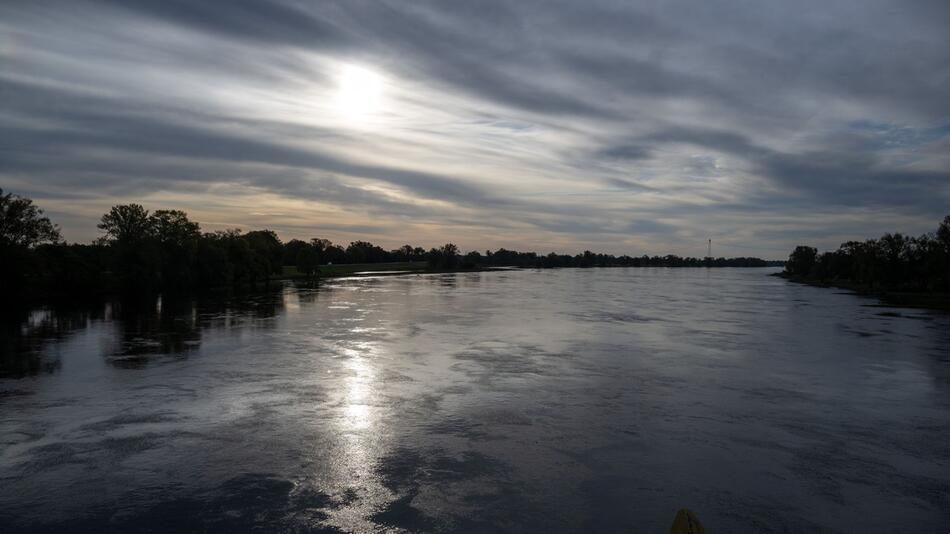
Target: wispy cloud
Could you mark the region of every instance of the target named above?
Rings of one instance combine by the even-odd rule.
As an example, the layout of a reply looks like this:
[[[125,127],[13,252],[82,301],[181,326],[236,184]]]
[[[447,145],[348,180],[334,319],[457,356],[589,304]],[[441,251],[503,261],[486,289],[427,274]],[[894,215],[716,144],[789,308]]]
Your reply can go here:
[[[116,202],[139,201],[158,207],[182,207],[211,228],[232,224],[270,226],[290,237],[370,238],[387,246],[455,239],[463,248],[512,247],[571,251],[589,247],[621,253],[703,254],[707,237],[736,254],[775,257],[802,239],[823,246],[895,229],[913,233],[929,230],[950,204],[950,9],[945,2],[884,0],[789,3],[615,2],[362,2],[222,1],[43,1],[0,4],[0,186],[35,198],[63,222],[68,239],[94,238],[96,211]],[[339,108],[340,74],[350,64],[377,72],[382,83],[380,108],[357,118]]]

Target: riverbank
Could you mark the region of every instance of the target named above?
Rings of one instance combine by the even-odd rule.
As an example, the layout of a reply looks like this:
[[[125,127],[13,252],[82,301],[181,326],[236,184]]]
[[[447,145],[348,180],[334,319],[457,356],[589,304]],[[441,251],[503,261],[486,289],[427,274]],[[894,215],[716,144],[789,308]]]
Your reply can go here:
[[[454,268],[431,268],[427,262],[385,262],[383,263],[372,263],[321,265],[314,279],[343,277],[350,276],[375,276],[417,274],[437,274],[494,271],[518,269],[552,269],[571,268],[567,267],[517,266],[498,266],[478,265],[466,267],[462,266]],[[284,266],[282,274],[271,280],[307,280],[308,276],[299,272],[294,266]],[[582,268],[652,268],[650,267],[636,267],[621,265],[602,265]],[[679,267],[651,267],[655,268],[692,268],[696,269],[709,268],[724,268],[719,266],[683,266]],[[763,267],[735,267],[733,268],[764,268]]]
[[[950,311],[950,293],[930,293],[899,291],[877,289],[847,281],[827,281],[811,280],[784,272],[780,272],[770,275],[785,279],[792,282],[818,287],[841,289],[849,291],[859,295],[876,298],[880,301],[882,306],[895,307],[920,308],[943,311]]]
[[[0,309],[17,313],[29,307],[50,304],[58,305],[91,302],[117,297],[136,299],[147,299],[160,294],[181,298],[193,296],[241,294],[251,293],[282,281],[315,282],[325,279],[360,276],[388,276],[485,272],[524,269],[563,269],[572,267],[555,267],[504,265],[479,265],[450,268],[430,267],[427,261],[413,262],[393,262],[320,265],[316,275],[310,277],[301,273],[293,266],[283,266],[281,273],[261,279],[252,285],[237,288],[228,286],[216,286],[197,289],[185,289],[157,291],[122,292],[118,278],[106,271],[100,274],[95,284],[60,284],[52,289],[41,284],[25,284],[26,289],[14,298],[9,298],[0,305]],[[726,268],[723,266],[660,266],[641,267],[621,265],[599,265],[582,268],[634,268],[691,269]],[[762,268],[750,266],[736,267],[730,268]]]
[[[437,268],[430,267],[427,262],[385,262],[383,263],[369,263],[326,265],[319,266],[315,279],[354,276],[380,276],[414,274],[432,274],[462,272],[473,272],[510,269],[510,267],[482,266],[460,267],[451,269]],[[282,274],[278,279],[291,280],[307,280],[308,276],[300,272],[293,266],[284,266]]]

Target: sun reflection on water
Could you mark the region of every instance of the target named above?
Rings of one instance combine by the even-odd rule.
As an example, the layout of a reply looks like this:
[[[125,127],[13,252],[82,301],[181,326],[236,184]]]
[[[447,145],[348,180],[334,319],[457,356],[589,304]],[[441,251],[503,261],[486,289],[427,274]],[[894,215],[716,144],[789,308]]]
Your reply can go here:
[[[381,350],[378,344],[373,342],[356,342],[337,349],[341,364],[339,412],[336,418],[338,455],[334,469],[337,488],[340,493],[349,492],[360,496],[349,505],[340,507],[331,513],[331,523],[348,531],[374,531],[374,524],[369,518],[379,506],[391,499],[391,495],[380,483],[374,473],[376,461],[385,453],[382,434],[378,428],[381,420],[377,389],[379,385],[376,362]],[[366,328],[355,327],[350,330],[353,335],[365,335]]]
[[[367,347],[362,347],[362,350],[350,349],[344,349],[344,353],[349,357],[348,367],[351,372],[347,377],[345,387],[344,427],[350,431],[356,431],[368,429],[373,425],[375,414],[371,405],[375,378],[375,373],[370,361],[372,349],[364,353]]]

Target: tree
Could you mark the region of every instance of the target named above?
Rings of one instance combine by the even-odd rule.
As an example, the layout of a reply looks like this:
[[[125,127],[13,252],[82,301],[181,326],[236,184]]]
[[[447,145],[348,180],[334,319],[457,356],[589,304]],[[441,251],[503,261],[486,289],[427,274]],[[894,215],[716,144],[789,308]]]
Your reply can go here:
[[[200,287],[207,288],[218,286],[234,286],[234,267],[229,260],[227,248],[220,233],[206,234],[200,239],[196,253],[195,268],[197,272],[194,280]]]
[[[817,249],[813,247],[803,246],[797,246],[794,251],[790,254],[788,261],[786,264],[786,269],[790,274],[798,276],[808,276],[812,268],[815,264],[817,255]]]
[[[413,246],[406,244],[399,248],[398,252],[400,256],[400,260],[405,261],[412,261],[413,257]]]
[[[320,254],[329,249],[334,245],[330,240],[322,238],[312,238],[310,243],[317,253]]]
[[[461,265],[465,268],[473,268],[477,266],[482,263],[482,258],[481,254],[477,251],[471,251],[466,254]]]
[[[940,224],[936,233],[936,238],[941,244],[946,252],[950,254],[950,215],[947,215]]]
[[[432,248],[428,254],[428,264],[432,267],[447,269],[454,269],[458,264],[458,247],[452,243],[448,243],[438,248]]]
[[[0,300],[8,299],[12,301],[25,295],[29,285],[27,277],[28,273],[36,270],[34,266],[35,260],[34,248],[45,243],[56,243],[60,241],[60,234],[58,228],[50,222],[40,209],[33,205],[32,200],[9,193],[5,194],[0,188],[0,296]]]
[[[230,284],[234,287],[254,287],[261,278],[267,277],[267,259],[253,251],[249,241],[240,229],[233,228],[221,231],[217,231],[212,235],[206,234],[205,238],[214,240],[216,244],[224,253],[226,267],[230,275]]]
[[[950,288],[950,216],[948,214],[940,224],[935,234],[935,239],[934,252],[930,261],[935,274],[934,279],[935,283],[944,288]]]
[[[156,210],[152,215],[150,219],[151,229],[155,236],[164,244],[170,244],[178,246],[184,246],[192,243],[200,237],[200,227],[198,223],[190,221],[185,212],[177,210]]]
[[[144,207],[138,204],[114,205],[110,211],[102,216],[98,228],[105,232],[104,242],[110,246],[113,252],[113,271],[117,278],[123,291],[127,293],[146,293],[155,289],[161,284],[162,252],[154,236],[154,221]]]
[[[347,262],[347,258],[346,251],[339,245],[330,244],[320,253],[321,257],[321,262],[329,264],[339,264]]]
[[[196,278],[195,263],[199,240],[201,236],[199,224],[189,220],[185,212],[177,210],[156,210],[150,217],[151,231],[160,248],[161,256],[161,268],[160,277],[162,285],[167,289],[183,289],[192,285]]]
[[[123,243],[132,243],[137,242],[151,235],[152,231],[152,221],[149,217],[149,212],[140,204],[114,205],[108,213],[103,215],[97,227],[106,233],[107,239]]]
[[[579,263],[581,267],[592,267],[594,264],[594,254],[588,250],[584,250],[583,254]]]
[[[43,212],[33,204],[31,199],[9,193],[5,194],[0,187],[0,245],[29,248],[44,243],[55,243],[61,239],[58,227],[51,223],[47,217],[43,216]]]
[[[317,260],[318,264],[335,263],[346,263],[346,252],[340,247],[333,244],[330,240],[322,238],[312,238],[308,246],[313,249],[317,256]]]
[[[907,264],[910,243],[902,234],[898,233],[895,234],[887,233],[878,240],[883,261],[884,281],[889,285],[897,285],[900,281],[904,279],[904,268]]]
[[[293,239],[286,243],[283,248],[283,265],[292,266],[297,266],[297,258],[302,250],[309,247],[307,242],[297,239]]]
[[[346,250],[347,261],[350,263],[376,263],[386,261],[388,253],[380,247],[371,243],[363,241],[357,241],[350,243]]]
[[[790,274],[809,279],[846,282],[850,285],[857,284],[867,289],[911,291],[933,291],[938,292],[950,290],[950,216],[946,216],[935,231],[915,238],[896,233],[886,233],[878,239],[870,239],[863,241],[849,241],[840,245],[838,250],[817,255],[817,251],[811,247],[799,246],[790,256],[785,270]]]
[[[255,262],[259,263],[264,271],[265,279],[270,274],[279,274],[282,272],[283,258],[283,246],[276,233],[270,230],[249,231],[243,238],[248,242]]]
[[[319,256],[314,246],[307,246],[299,251],[297,258],[296,265],[298,272],[304,274],[308,277],[312,277],[317,271],[319,263]]]

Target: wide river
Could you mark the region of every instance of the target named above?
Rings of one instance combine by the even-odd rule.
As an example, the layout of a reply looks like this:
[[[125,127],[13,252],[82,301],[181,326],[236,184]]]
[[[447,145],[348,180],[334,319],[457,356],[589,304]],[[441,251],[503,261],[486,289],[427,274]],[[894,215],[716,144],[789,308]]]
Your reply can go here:
[[[767,275],[775,269],[626,269],[616,268],[394,276],[327,280],[315,288],[283,287],[265,294],[223,301],[159,302],[135,308],[112,303],[74,311],[35,310],[3,330],[0,358],[0,532],[293,532],[367,532],[390,531],[666,533],[677,508],[691,508],[711,532],[949,532],[950,526],[950,315],[876,306],[876,301],[832,290],[801,286]]]

